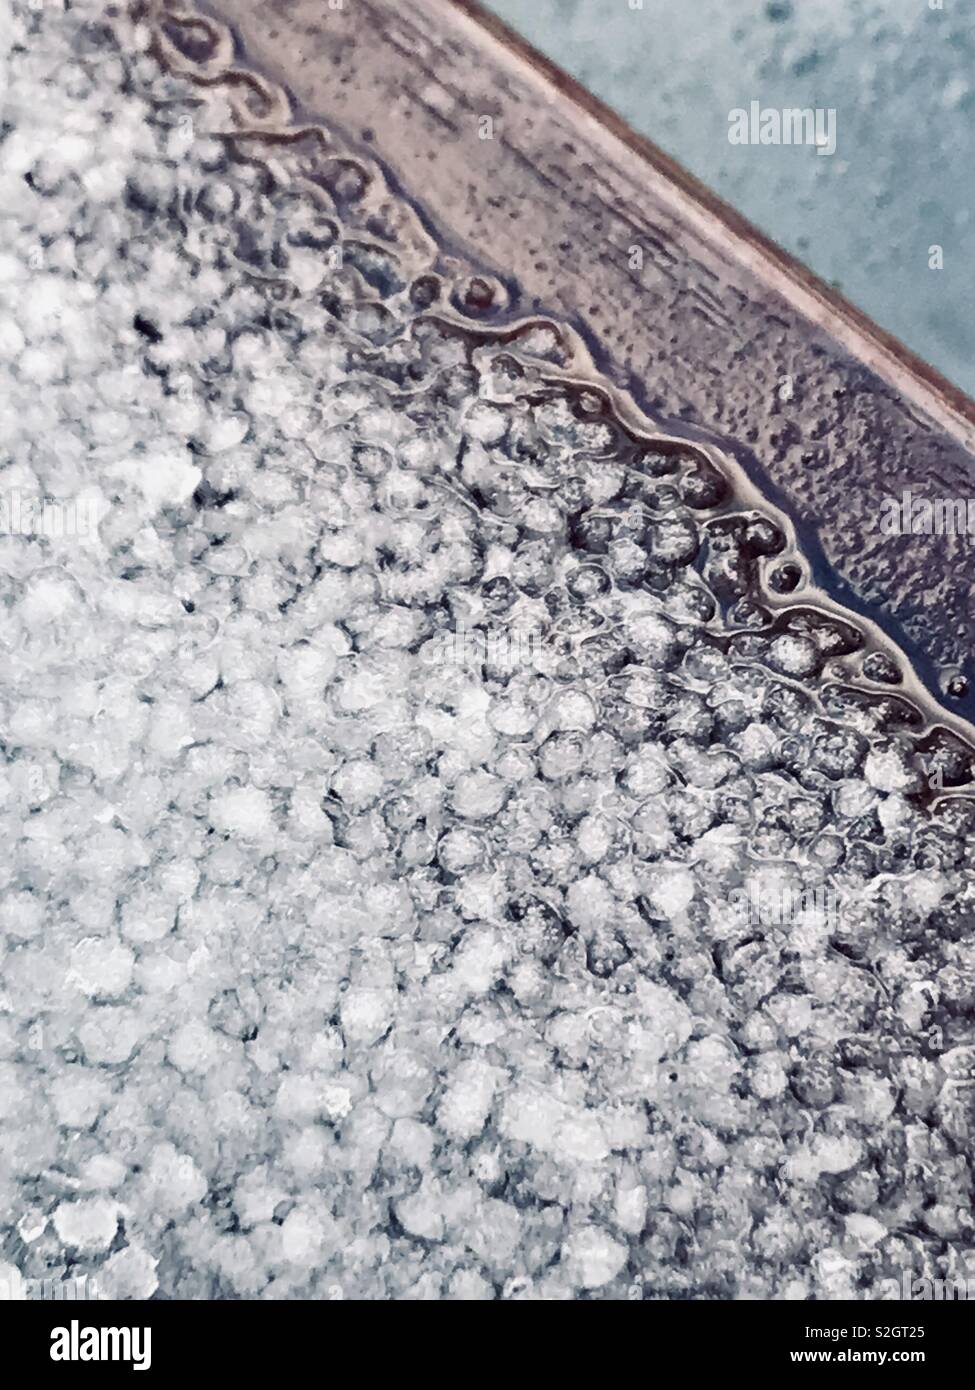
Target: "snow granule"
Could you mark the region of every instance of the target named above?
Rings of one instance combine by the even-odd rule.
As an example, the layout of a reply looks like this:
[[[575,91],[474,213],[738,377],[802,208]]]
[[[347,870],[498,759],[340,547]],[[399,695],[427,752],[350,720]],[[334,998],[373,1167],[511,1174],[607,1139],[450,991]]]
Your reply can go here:
[[[131,981],[135,957],[133,951],[116,940],[109,938],[89,938],[79,941],[71,950],[68,979],[76,983],[87,995],[108,997],[123,994]]]
[[[93,1198],[87,1200],[63,1202],[56,1207],[53,1214],[53,1223],[59,1237],[66,1246],[85,1252],[105,1250],[111,1243],[118,1227],[118,1206],[109,1199]]]
[[[627,1262],[627,1247],[616,1241],[604,1231],[595,1227],[585,1227],[571,1235],[562,1246],[561,1258],[571,1283],[580,1288],[587,1289],[599,1288],[615,1279]]]
[[[246,841],[258,839],[270,832],[273,826],[273,819],[270,799],[267,793],[255,787],[239,787],[230,789],[213,798],[210,810],[210,817],[215,829],[225,834],[234,836]]]

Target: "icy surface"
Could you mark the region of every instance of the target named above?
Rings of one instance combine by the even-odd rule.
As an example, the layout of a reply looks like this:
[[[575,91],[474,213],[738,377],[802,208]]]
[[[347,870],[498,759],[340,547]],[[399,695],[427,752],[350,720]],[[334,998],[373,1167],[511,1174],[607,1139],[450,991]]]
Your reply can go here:
[[[0,751],[2,994],[0,998],[0,1262],[32,1279],[84,1272],[121,1297],[880,1297],[888,1278],[956,1273],[972,1244],[974,816],[967,749],[947,739],[920,741],[894,700],[856,699],[827,674],[858,646],[843,625],[798,608],[775,623],[762,609],[755,575],[783,542],[765,518],[736,510],[726,484],[694,451],[661,453],[627,435],[596,395],[544,380],[545,331],[512,347],[437,324],[374,237],[347,233],[354,170],[309,193],[289,147],[266,159],[212,133],[231,129],[223,98],[160,73],[142,31],[120,23],[121,47],[92,4],[38,11],[1,2],[8,81],[0,130],[3,320],[0,330],[0,495],[88,507],[94,527],[0,536]]]

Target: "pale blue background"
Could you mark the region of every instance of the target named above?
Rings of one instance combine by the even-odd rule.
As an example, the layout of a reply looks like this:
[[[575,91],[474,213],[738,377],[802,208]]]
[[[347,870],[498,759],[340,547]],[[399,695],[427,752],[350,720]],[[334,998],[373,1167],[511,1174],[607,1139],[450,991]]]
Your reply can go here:
[[[975,395],[975,227],[975,5],[972,0],[944,0],[943,10],[932,10],[926,0],[644,0],[642,12],[629,9],[629,0],[487,0],[489,7],[780,243],[968,392]],[[728,112],[755,99],[774,107],[836,107],[837,152],[821,158],[810,148],[732,146],[728,141]],[[928,269],[929,246],[944,247],[944,270]]]

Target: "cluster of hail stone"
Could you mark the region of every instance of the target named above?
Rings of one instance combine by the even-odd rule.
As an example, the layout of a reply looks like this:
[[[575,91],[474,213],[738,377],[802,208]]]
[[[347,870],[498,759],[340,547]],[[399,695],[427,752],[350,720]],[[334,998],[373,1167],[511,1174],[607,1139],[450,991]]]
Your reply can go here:
[[[446,326],[428,313],[438,282],[404,280],[374,214],[370,236],[347,230],[359,189],[347,168],[309,193],[278,148],[272,161],[214,134],[228,119],[221,99],[159,72],[137,27],[117,38],[84,3],[65,15],[18,8],[6,21],[12,57],[0,156],[0,202],[12,212],[0,272],[10,308],[0,329],[4,492],[96,497],[106,514],[95,537],[0,540],[2,931],[0,1258],[29,1278],[82,1270],[119,1296],[633,1296],[876,1296],[884,1278],[949,1272],[971,1240],[973,811],[962,796],[930,796],[931,759],[947,787],[969,779],[964,750],[947,740],[923,755],[896,701],[853,697],[824,674],[858,643],[850,625],[799,606],[772,621],[757,578],[784,541],[693,448],[665,451],[625,433],[600,394],[550,379],[558,337],[542,325],[504,340]]]

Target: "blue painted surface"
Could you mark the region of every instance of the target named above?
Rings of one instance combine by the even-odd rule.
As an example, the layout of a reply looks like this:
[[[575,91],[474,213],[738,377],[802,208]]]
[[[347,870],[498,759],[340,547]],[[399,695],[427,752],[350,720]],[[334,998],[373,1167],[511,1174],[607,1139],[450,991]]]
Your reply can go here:
[[[971,0],[944,0],[941,9],[924,0],[690,0],[680,3],[628,0],[487,0],[492,9],[771,236],[964,389],[975,395],[975,8]],[[814,146],[729,143],[729,112],[757,101],[762,108],[815,108],[835,110],[836,153],[820,156]]]

